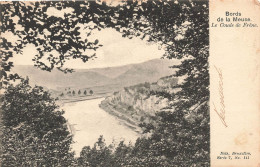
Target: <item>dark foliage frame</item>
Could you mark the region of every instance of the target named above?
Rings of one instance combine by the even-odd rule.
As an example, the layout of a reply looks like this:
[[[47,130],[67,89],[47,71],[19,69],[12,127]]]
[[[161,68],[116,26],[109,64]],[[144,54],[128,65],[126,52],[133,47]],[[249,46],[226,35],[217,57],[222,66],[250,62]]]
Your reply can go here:
[[[64,72],[72,72],[74,69],[68,69],[63,67],[65,61],[72,59],[81,59],[84,63],[97,55],[91,53],[103,45],[99,43],[98,39],[92,42],[81,38],[80,29],[79,24],[83,24],[90,32],[86,36],[91,36],[91,31],[106,28],[114,28],[124,36],[128,38],[139,37],[150,42],[159,43],[165,50],[164,58],[182,60],[182,64],[171,67],[178,69],[174,77],[185,77],[184,82],[175,86],[181,90],[173,95],[168,95],[173,102],[168,108],[171,112],[162,111],[158,113],[159,123],[157,127],[148,126],[153,133],[149,139],[139,139],[128,158],[123,164],[133,166],[150,166],[156,164],[160,166],[209,166],[210,156],[209,94],[209,74],[208,70],[209,44],[209,24],[208,1],[172,1],[170,0],[166,1],[149,0],[145,1],[122,1],[122,4],[118,6],[109,6],[105,2],[93,1],[79,1],[75,2],[71,1],[31,2],[1,2],[1,33],[10,32],[20,39],[14,44],[10,42],[5,38],[1,38],[1,72],[0,77],[2,82],[1,86],[7,88],[10,80],[16,80],[20,78],[18,74],[8,74],[13,64],[8,58],[13,57],[14,53],[22,53],[22,49],[28,44],[33,44],[37,49],[38,53],[33,60],[35,66],[43,70],[51,71],[54,67]],[[72,8],[73,12],[65,13],[63,17],[49,16],[46,11],[52,7],[60,11],[64,9]],[[43,57],[48,59],[50,66],[42,61]],[[59,56],[52,55],[52,51],[59,53]],[[22,29],[16,29],[16,25],[22,26]],[[19,22],[12,21],[15,16]],[[92,22],[94,26],[87,24]]]

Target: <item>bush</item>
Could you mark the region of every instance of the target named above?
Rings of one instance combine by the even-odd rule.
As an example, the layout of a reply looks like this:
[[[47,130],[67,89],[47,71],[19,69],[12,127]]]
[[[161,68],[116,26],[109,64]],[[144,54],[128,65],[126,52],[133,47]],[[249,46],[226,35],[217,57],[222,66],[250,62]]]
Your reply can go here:
[[[67,128],[66,121],[63,115],[64,111],[60,111],[55,103],[54,99],[51,98],[49,93],[43,90],[43,88],[38,86],[34,87],[29,86],[28,81],[23,81],[16,86],[10,85],[7,89],[2,99],[3,123],[4,127],[2,139],[3,150],[2,161],[2,166],[72,166],[73,162],[73,154],[70,150],[70,146],[72,142],[72,138]]]

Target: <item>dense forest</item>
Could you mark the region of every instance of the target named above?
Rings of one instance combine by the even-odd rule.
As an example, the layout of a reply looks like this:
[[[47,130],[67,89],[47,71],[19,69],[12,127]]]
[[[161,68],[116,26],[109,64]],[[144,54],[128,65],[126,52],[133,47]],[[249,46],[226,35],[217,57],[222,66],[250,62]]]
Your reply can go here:
[[[167,166],[185,167],[190,166],[210,166],[210,153],[209,98],[209,83],[208,62],[209,50],[208,1],[165,1],[149,0],[147,1],[123,1],[117,6],[98,1],[26,2],[1,2],[1,33],[11,33],[19,39],[15,42],[11,42],[9,38],[1,38],[1,89],[4,93],[1,97],[1,162],[3,167],[20,166],[88,166],[92,167],[117,166]],[[71,149],[72,137],[68,131],[62,110],[55,104],[55,100],[40,86],[33,87],[29,86],[29,79],[23,79],[17,74],[10,73],[13,63],[10,58],[18,53],[22,53],[22,49],[28,44],[36,46],[38,54],[33,59],[35,67],[51,72],[55,68],[65,73],[73,72],[73,69],[64,68],[64,63],[73,59],[80,59],[84,62],[88,61],[95,56],[95,51],[102,46],[97,39],[89,42],[88,38],[93,30],[100,30],[106,28],[114,28],[127,38],[139,37],[148,42],[160,44],[165,51],[164,58],[181,60],[181,64],[172,66],[177,70],[173,77],[184,77],[184,81],[172,87],[181,90],[166,96],[171,102],[167,107],[167,111],[156,112],[156,126],[143,123],[144,133],[150,133],[150,135],[139,139],[132,145],[122,142],[118,145],[106,145],[104,138],[101,136],[94,146],[86,146],[82,150],[79,158],[75,158]],[[48,9],[53,8],[64,13],[63,17],[48,15]],[[80,30],[82,25],[88,33],[85,39],[81,36]],[[73,9],[72,12],[63,12],[67,9]],[[59,55],[54,57],[53,52]]]

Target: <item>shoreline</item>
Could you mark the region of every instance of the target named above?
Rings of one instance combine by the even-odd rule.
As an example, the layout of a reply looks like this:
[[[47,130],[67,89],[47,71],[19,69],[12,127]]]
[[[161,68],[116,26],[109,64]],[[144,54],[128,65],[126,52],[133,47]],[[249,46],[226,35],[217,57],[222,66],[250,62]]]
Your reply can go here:
[[[64,104],[73,103],[84,101],[93,100],[98,99],[105,98],[108,96],[91,96],[93,97],[79,98],[65,99],[59,99],[56,101],[58,105],[60,105],[61,108]]]
[[[66,101],[64,100],[58,100],[63,102],[61,103],[67,104],[65,103],[70,103],[84,101],[92,100],[97,99],[104,98],[106,97],[100,96],[98,97],[89,98],[83,99],[75,99]]]
[[[127,115],[115,110],[112,106],[104,101],[102,101],[99,105],[100,108],[109,114],[117,118],[118,120],[119,118],[120,123],[121,123],[125,126],[131,129],[137,133],[140,134],[142,133],[142,129],[139,126],[139,122],[136,121],[130,118]]]

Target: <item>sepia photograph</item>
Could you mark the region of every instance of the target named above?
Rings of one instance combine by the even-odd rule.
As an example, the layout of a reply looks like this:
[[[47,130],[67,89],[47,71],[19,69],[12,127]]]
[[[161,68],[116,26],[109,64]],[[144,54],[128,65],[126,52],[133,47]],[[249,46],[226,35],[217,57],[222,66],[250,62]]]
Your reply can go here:
[[[192,0],[98,0],[94,1],[25,1],[1,2],[1,44],[0,48],[1,62],[1,72],[0,153],[1,167],[196,167],[210,167],[210,109],[209,99],[210,95],[209,68],[209,2]]]

